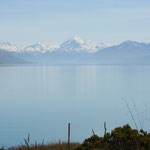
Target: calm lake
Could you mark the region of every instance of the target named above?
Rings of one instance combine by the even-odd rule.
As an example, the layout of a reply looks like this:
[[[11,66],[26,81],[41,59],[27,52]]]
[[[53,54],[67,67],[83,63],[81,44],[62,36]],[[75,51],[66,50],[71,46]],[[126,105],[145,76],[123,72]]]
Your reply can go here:
[[[86,138],[92,135],[92,129],[94,129],[95,133],[103,136],[104,132],[103,125],[106,120],[107,126],[107,130],[110,131],[114,128],[128,123],[134,128],[135,128],[134,124],[127,107],[124,100],[126,100],[135,118],[137,124],[139,128],[142,127],[150,132],[150,66],[106,66],[94,65],[86,66],[82,65],[74,66],[69,65],[67,66],[0,66],[0,146],[4,145],[5,146],[19,145],[30,132],[32,142],[36,141],[40,142],[44,139],[45,143],[61,140],[67,140],[67,124],[71,122],[71,141],[77,141],[81,142]]]

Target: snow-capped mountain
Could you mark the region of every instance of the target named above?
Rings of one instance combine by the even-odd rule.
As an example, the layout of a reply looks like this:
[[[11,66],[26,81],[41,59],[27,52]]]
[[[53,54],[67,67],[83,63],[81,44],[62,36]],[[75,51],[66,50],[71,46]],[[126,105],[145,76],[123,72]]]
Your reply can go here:
[[[104,49],[100,52],[97,53],[97,55],[101,55],[109,57],[120,57],[122,60],[122,58],[131,57],[137,57],[144,56],[150,54],[150,44],[148,43],[142,43],[134,41],[133,41],[127,40],[129,41],[125,41],[117,45],[116,45],[109,47],[108,47]]]
[[[96,42],[87,41],[83,41],[80,37],[76,36],[68,40],[61,44],[59,48],[61,51],[70,52],[85,52],[94,53],[101,49],[104,49],[102,48],[106,47],[106,45],[102,43],[100,44],[94,43]]]
[[[87,41],[85,41],[81,39],[77,36],[74,37],[69,39],[59,45],[53,45],[41,43],[39,42],[35,44],[28,46],[24,47],[13,45],[7,42],[3,43],[0,43],[0,59],[1,59],[0,63],[5,63],[9,62],[13,63],[27,62],[38,63],[42,63],[47,64],[45,63],[54,64],[108,64],[150,64],[150,43],[142,43],[128,40],[117,45],[106,45],[102,43],[98,43]]]
[[[7,42],[3,43],[0,43],[0,49],[3,49],[8,51],[17,52],[29,52],[35,53],[33,52],[43,53],[56,51],[65,52],[85,52],[94,53],[103,48],[107,47],[108,46],[102,43],[99,44],[94,42],[89,41],[85,41],[80,38],[81,37],[76,36],[72,38],[71,38],[63,43],[59,45],[52,45],[46,44],[39,42],[36,43],[32,45],[24,47],[19,46],[15,45],[13,45]]]
[[[96,60],[98,60],[98,63],[103,64],[150,64],[150,44],[148,43],[142,43],[134,41],[128,41],[130,40],[123,42],[120,44],[105,48],[100,51],[99,51],[95,54],[93,58]]]
[[[24,48],[24,52],[34,52],[32,53],[37,52],[44,53],[48,51],[52,52],[53,51],[58,48],[60,47],[56,45],[50,45],[39,42],[37,42],[37,43],[30,46]]]
[[[5,51],[17,52],[21,52],[24,48],[20,46],[10,44],[9,42],[0,42],[0,49],[7,50]]]

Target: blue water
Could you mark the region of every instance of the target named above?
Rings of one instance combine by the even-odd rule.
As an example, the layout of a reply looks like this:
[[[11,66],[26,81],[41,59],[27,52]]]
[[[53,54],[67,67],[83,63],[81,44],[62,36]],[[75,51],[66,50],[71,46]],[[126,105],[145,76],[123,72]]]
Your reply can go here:
[[[32,142],[45,140],[45,142],[52,142],[60,140],[67,140],[67,123],[71,122],[71,140],[81,142],[92,134],[92,129],[94,129],[95,133],[102,136],[104,132],[103,124],[106,120],[108,132],[113,129],[113,128],[127,123],[134,127],[135,127],[124,101],[125,99],[127,101],[136,120],[138,127],[143,126],[143,128],[149,131],[150,121],[147,120],[150,113],[150,66],[104,66],[92,65],[90,66],[1,66],[0,69],[0,146],[2,145],[7,146],[18,145],[22,142],[24,137],[27,137],[28,133],[30,133]],[[137,114],[134,105],[131,99],[134,99],[136,106]],[[138,114],[140,121],[139,121],[136,116]]]

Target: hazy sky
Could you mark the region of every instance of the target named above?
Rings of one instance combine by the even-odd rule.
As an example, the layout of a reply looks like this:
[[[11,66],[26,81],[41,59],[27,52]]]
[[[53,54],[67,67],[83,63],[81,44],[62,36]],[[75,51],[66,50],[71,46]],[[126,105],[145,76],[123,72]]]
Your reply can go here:
[[[51,43],[60,43],[69,38],[75,35],[79,35],[82,39],[89,40],[98,42],[111,43],[109,44],[121,42],[125,40],[132,40],[150,42],[150,0],[0,0],[0,42],[8,41],[14,44],[22,44],[24,45],[33,43],[38,41],[42,42]]]

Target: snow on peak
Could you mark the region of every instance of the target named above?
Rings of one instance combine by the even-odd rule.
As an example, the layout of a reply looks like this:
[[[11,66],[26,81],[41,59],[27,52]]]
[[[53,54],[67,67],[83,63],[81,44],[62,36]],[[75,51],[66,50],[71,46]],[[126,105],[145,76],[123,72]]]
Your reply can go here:
[[[83,44],[84,42],[79,36],[75,36],[69,40],[74,41],[76,41],[78,43]]]
[[[7,51],[11,51],[14,52],[12,51],[16,52],[20,52],[23,48],[23,47],[10,44],[9,42],[0,42],[0,49],[7,50]]]
[[[36,43],[32,45],[24,47],[13,45],[8,42],[2,43],[0,43],[0,49],[3,49],[8,51],[21,52],[35,52],[42,53],[55,51],[68,52],[85,52],[94,53],[103,48],[108,47],[105,44],[101,43],[97,43],[89,41],[85,41],[80,38],[79,36],[75,36],[62,43],[60,46],[56,45],[51,45],[39,42]]]
[[[42,52],[43,53],[45,51],[46,47],[46,45],[42,44],[44,43],[38,42],[34,44],[27,47],[25,47],[24,51],[29,52]]]
[[[8,42],[0,42],[0,45],[12,45]]]
[[[83,52],[83,51],[92,53],[96,52],[101,49],[105,47],[105,45],[103,44],[98,44],[94,42],[89,41],[85,41],[80,38],[81,37],[76,36],[68,40],[61,44],[59,49],[62,51],[69,52],[73,52],[71,51],[78,52]]]
[[[27,52],[39,52],[44,53],[48,51],[53,51],[60,46],[54,45],[50,45],[39,42],[38,42],[34,44],[25,48],[24,50]]]

